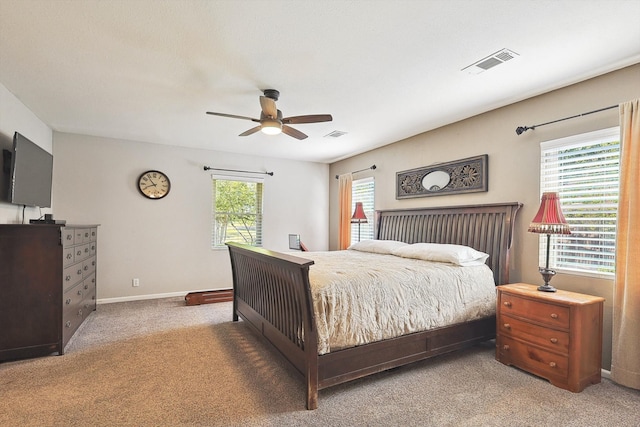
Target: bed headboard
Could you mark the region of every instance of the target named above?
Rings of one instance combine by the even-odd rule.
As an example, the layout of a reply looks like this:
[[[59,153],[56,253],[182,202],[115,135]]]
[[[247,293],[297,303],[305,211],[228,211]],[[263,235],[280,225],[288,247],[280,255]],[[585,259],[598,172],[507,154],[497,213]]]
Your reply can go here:
[[[509,283],[509,253],[513,238],[516,215],[522,204],[515,202],[510,203],[410,209],[386,210],[376,211],[375,231],[376,239],[383,240],[395,240],[411,243],[425,242],[430,243],[443,243],[464,245],[489,254],[488,264],[494,273],[495,283],[499,285]]]

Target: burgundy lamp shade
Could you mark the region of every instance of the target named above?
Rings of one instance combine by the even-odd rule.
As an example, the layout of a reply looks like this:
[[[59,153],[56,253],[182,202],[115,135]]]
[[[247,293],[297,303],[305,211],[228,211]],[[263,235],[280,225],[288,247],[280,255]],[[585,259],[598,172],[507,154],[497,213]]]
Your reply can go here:
[[[542,196],[541,203],[538,211],[528,228],[528,232],[543,234],[571,234],[569,226],[562,212],[558,193],[554,192],[545,192]]]
[[[542,196],[540,207],[536,215],[530,224],[528,231],[534,233],[543,234],[547,234],[546,261],[545,267],[539,269],[545,283],[544,285],[538,287],[538,291],[553,292],[557,290],[548,283],[556,273],[553,269],[549,268],[550,246],[550,239],[552,234],[571,234],[569,226],[562,212],[558,193],[554,192],[545,192]]]
[[[367,218],[364,211],[362,202],[356,202],[355,207],[355,209],[352,217],[351,218],[351,223],[356,223],[360,224],[367,223]]]

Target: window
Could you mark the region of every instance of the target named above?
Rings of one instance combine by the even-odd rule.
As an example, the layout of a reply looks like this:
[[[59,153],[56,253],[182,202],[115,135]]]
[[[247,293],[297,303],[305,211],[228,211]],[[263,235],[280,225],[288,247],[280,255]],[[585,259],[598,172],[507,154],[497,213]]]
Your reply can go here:
[[[262,246],[262,216],[263,180],[250,178],[218,176],[214,175],[212,182],[213,215],[212,220],[212,248],[225,248],[224,244],[229,241],[257,246]]]
[[[375,183],[373,177],[352,181],[352,204],[351,213],[355,212],[355,202],[362,202],[364,211],[368,221],[366,224],[360,224],[360,230],[358,224],[351,224],[351,244],[358,242],[358,236],[360,231],[360,240],[373,239],[374,237],[374,197]]]
[[[554,235],[551,239],[550,266],[559,271],[602,277],[612,277],[615,271],[615,245],[616,223],[619,187],[619,165],[620,147],[619,127],[598,131],[541,143],[541,192],[554,191],[559,193],[564,214],[571,229],[571,235]],[[541,235],[540,248],[540,265],[545,265],[546,235]]]

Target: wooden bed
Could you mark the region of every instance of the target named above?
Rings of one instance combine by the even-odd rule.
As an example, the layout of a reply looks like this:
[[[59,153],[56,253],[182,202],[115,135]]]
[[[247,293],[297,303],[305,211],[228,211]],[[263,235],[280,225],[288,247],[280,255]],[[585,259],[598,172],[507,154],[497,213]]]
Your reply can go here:
[[[306,383],[306,409],[316,409],[318,405],[318,391],[341,383],[448,352],[464,348],[495,337],[495,316],[403,336],[318,355],[318,338],[309,283],[309,268],[314,262],[300,257],[234,243],[227,243],[231,260],[234,287],[233,320],[241,318],[280,352],[304,378]],[[490,255],[487,262],[492,270],[497,285],[509,283],[509,252],[512,243],[516,214],[522,205],[516,202],[501,204],[376,211],[376,240],[396,240],[408,243],[428,242],[466,245]]]

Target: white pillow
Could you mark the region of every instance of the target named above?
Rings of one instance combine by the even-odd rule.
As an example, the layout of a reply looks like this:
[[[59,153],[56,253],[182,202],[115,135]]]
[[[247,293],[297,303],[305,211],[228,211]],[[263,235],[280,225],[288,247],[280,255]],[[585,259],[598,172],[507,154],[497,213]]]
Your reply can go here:
[[[382,254],[391,254],[395,250],[404,246],[408,246],[408,244],[403,242],[392,240],[363,240],[352,245],[347,249],[352,250]]]
[[[466,246],[449,244],[423,243],[417,243],[410,245],[400,247],[393,251],[392,254],[401,257],[440,262],[447,262],[462,266],[468,266],[481,265],[485,263],[489,255]]]

